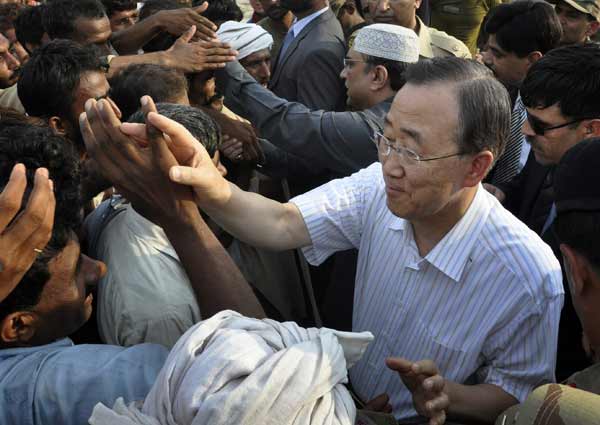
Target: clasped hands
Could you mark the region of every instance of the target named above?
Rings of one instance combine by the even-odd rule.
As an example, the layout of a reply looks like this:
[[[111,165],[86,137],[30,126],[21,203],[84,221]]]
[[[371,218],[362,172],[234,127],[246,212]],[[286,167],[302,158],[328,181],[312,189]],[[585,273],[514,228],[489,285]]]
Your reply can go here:
[[[146,124],[120,123],[119,113],[114,104],[104,99],[97,101],[91,98],[86,102],[85,111],[79,116],[81,130],[88,154],[95,160],[104,175],[133,205],[142,215],[162,226],[176,220],[189,219],[197,214],[197,206],[205,202],[225,201],[230,191],[228,182],[222,177],[205,148],[180,124],[157,113],[155,104],[149,96],[144,96],[141,100],[142,109],[146,117]]]

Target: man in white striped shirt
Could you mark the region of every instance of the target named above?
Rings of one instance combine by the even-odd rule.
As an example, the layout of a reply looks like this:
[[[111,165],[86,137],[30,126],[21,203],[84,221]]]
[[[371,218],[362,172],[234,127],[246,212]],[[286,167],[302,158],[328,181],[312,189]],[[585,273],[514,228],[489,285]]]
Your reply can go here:
[[[333,181],[285,204],[242,191],[221,177],[202,148],[182,130],[170,146],[181,165],[170,168],[171,180],[192,186],[199,206],[229,232],[248,243],[273,249],[303,248],[310,263],[318,264],[337,251],[354,247],[360,249],[354,303],[353,329],[372,331],[377,337],[350,374],[355,391],[366,401],[384,392],[389,393],[396,417],[402,420],[415,419],[417,414],[429,418],[429,424],[442,424],[447,416],[456,420],[492,422],[502,410],[522,399],[536,386],[553,380],[558,324],[563,298],[560,266],[547,245],[505,209],[479,184],[502,150],[508,131],[511,107],[507,92],[484,66],[458,58],[425,60],[410,66],[406,73],[407,84],[399,91],[387,116],[384,135],[376,135],[380,161],[347,178]],[[151,113],[148,119],[161,130],[174,135],[174,125]]]

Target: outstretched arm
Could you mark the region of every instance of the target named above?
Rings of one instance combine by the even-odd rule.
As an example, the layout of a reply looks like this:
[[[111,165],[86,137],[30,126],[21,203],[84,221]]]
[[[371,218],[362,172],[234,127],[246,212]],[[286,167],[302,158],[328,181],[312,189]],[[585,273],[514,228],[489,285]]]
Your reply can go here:
[[[260,195],[243,191],[233,184],[224,179],[213,163],[203,146],[182,126],[156,113],[150,113],[146,120],[169,137],[169,148],[179,164],[170,168],[169,175],[173,182],[192,187],[196,204],[230,234],[254,246],[259,246],[274,250],[285,250],[310,245],[311,239],[301,214],[296,206],[289,203],[283,204],[266,198]],[[124,123],[120,128],[124,133],[142,139],[146,131],[144,125]]]

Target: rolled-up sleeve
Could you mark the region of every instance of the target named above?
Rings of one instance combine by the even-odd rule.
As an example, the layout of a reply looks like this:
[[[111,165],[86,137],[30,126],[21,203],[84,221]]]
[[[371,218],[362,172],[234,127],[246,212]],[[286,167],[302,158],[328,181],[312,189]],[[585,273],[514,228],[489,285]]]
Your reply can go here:
[[[375,187],[382,184],[381,165],[377,163],[346,178],[334,180],[322,186],[307,193],[294,198],[290,201],[298,207],[302,215],[311,238],[312,245],[303,248],[303,252],[308,262],[314,265],[320,264],[335,252],[359,247],[364,224],[364,213],[370,197],[375,191]]]

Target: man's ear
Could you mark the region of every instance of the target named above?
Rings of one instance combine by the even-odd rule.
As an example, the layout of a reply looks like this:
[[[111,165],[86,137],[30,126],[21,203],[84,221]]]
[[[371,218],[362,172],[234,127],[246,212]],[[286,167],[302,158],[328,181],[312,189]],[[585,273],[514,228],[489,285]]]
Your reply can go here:
[[[543,55],[540,51],[533,51],[527,55],[527,59],[529,63],[529,67],[538,61]]]
[[[382,65],[378,65],[373,68],[374,77],[371,83],[372,90],[378,90],[386,87],[387,84],[389,84],[389,74],[386,68]]]
[[[586,283],[589,277],[589,264],[586,259],[567,244],[560,244],[560,250],[563,256],[565,270],[569,281],[569,287],[572,292],[580,296],[586,289]]]
[[[4,318],[0,324],[0,336],[3,345],[27,345],[33,338],[36,332],[37,317],[34,313],[26,311],[21,311],[9,314]]]
[[[49,118],[48,123],[51,128],[54,132],[56,134],[60,135],[64,137],[68,134],[68,130],[66,127],[66,123],[60,117],[56,116],[51,116],[53,117]]]
[[[589,37],[591,37],[596,34],[596,33],[600,27],[600,22],[599,22],[596,20],[589,22],[586,32],[586,36]]]
[[[463,183],[463,187],[473,187],[477,185],[484,179],[488,172],[493,162],[493,154],[489,151],[482,151],[472,156],[471,160],[471,165],[466,175]]]
[[[600,119],[592,119],[587,123],[586,128],[586,132],[585,136],[588,137],[600,137]]]

